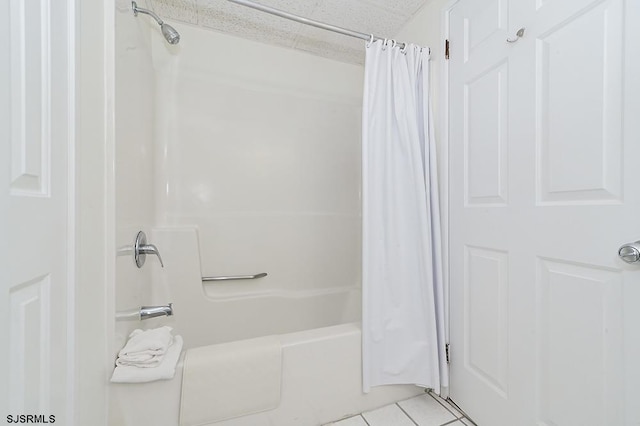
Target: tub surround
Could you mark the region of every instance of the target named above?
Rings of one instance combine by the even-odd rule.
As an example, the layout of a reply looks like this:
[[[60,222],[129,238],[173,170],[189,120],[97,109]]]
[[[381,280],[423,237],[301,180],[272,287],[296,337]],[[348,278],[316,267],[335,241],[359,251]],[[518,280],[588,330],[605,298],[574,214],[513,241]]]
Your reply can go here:
[[[251,283],[216,285],[216,297],[233,296],[238,288],[260,291],[312,291],[358,286],[360,282],[361,209],[360,204],[360,128],[363,76],[362,67],[325,59],[299,52],[183,25],[180,29],[182,40],[177,51],[169,50],[161,37],[153,38],[153,57],[156,80],[156,93],[163,100],[156,103],[155,156],[156,227],[196,226],[198,230],[202,272],[204,276],[252,274],[266,271],[270,276]]]
[[[157,228],[151,231],[152,238],[162,250],[166,268],[154,268],[153,273],[153,284],[149,298],[152,304],[172,302],[175,313],[172,317],[148,320],[149,326],[154,327],[161,323],[171,325],[176,333],[184,337],[186,348],[190,348],[269,335],[274,335],[359,321],[360,313],[361,293],[359,287],[329,287],[317,290],[307,290],[301,277],[301,290],[290,290],[279,286],[281,278],[277,272],[257,280],[203,283],[198,241],[199,234],[195,227]]]
[[[361,360],[361,333],[359,324],[351,323],[281,335],[283,365],[281,399],[279,406],[272,410],[217,422],[216,426],[315,426],[370,410],[423,393],[423,389],[410,385],[377,387],[367,394],[362,393]],[[113,413],[112,423],[121,426],[135,426],[141,424],[152,424],[158,426],[175,426],[179,424],[180,396],[182,377],[183,358],[180,360],[174,380],[132,385],[113,384],[113,395],[118,411]]]

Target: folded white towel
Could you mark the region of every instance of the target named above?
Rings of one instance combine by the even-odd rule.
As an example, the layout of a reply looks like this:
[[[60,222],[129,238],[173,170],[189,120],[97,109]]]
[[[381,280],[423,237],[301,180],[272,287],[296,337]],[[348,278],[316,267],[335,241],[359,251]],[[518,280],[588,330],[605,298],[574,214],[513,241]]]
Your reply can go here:
[[[116,367],[111,378],[111,382],[118,383],[140,383],[172,379],[175,374],[175,369],[181,353],[183,345],[183,340],[181,336],[174,336],[172,345],[169,345],[168,350],[157,367],[149,368],[141,368],[133,366],[120,365]]]
[[[161,352],[153,353],[153,351],[147,351],[144,353],[138,353],[131,355],[121,356],[117,358],[116,363],[117,366],[131,366],[143,368],[150,368],[157,367],[162,361],[166,353],[167,352]]]
[[[166,352],[172,340],[171,332],[172,328],[168,326],[165,326],[153,329],[145,330],[136,329],[130,334],[129,339],[125,345],[120,351],[118,355],[120,357],[132,356],[139,353],[143,353],[158,354]]]

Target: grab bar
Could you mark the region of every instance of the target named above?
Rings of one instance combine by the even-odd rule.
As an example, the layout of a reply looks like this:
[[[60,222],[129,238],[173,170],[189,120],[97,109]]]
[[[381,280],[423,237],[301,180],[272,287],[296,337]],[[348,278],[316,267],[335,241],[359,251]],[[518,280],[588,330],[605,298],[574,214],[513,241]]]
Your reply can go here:
[[[241,280],[249,280],[261,278],[266,277],[268,273],[259,273],[254,275],[248,275],[226,276],[220,276],[202,277],[202,282],[214,281],[218,281]]]

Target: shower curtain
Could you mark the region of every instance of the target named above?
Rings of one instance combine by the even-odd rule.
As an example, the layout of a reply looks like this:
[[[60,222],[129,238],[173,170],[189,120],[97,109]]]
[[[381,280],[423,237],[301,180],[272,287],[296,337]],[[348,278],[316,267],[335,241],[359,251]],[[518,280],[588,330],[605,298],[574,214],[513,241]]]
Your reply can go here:
[[[429,103],[429,51],[414,45],[401,49],[392,41],[380,40],[369,44],[366,49],[362,147],[363,194],[363,390],[368,393],[371,386],[390,384],[414,384],[439,391],[448,386],[448,372],[445,356],[445,337],[440,224],[435,143]]]

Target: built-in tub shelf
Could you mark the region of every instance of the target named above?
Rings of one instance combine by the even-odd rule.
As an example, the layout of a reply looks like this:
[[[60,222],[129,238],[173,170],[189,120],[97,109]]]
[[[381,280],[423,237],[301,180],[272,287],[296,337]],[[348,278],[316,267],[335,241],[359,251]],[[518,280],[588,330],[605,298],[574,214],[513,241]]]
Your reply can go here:
[[[202,277],[203,282],[219,281],[242,280],[250,280],[262,278],[267,276],[267,273],[260,273],[253,275],[248,275],[226,276],[220,276]]]

